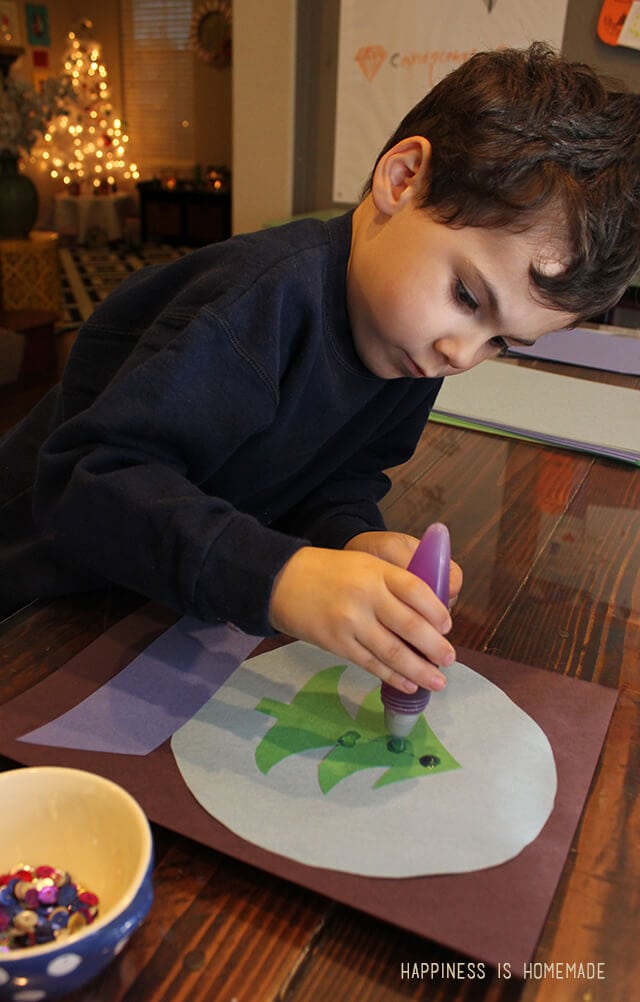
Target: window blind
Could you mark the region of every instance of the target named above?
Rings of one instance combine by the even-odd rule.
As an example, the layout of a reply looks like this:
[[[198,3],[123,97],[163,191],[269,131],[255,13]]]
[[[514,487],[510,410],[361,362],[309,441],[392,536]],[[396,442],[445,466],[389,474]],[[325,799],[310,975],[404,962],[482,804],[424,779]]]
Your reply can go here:
[[[174,170],[193,166],[195,140],[193,124],[194,98],[194,60],[189,38],[192,9],[191,0],[121,0],[121,43],[125,117],[131,144],[130,149],[143,177],[165,170]]]

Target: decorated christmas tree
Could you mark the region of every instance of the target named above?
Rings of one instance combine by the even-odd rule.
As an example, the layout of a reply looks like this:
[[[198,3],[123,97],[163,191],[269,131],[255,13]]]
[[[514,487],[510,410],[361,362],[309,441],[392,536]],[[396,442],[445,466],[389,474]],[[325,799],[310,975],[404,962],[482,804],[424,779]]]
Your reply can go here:
[[[136,164],[129,161],[127,153],[128,137],[122,121],[115,113],[110,101],[110,95],[106,68],[101,60],[101,46],[94,38],[92,22],[84,18],[68,35],[63,59],[65,72],[71,76],[76,100],[69,113],[53,122],[35,153],[34,159],[55,179],[59,179],[73,194],[114,191],[123,179],[137,180],[139,176]]]

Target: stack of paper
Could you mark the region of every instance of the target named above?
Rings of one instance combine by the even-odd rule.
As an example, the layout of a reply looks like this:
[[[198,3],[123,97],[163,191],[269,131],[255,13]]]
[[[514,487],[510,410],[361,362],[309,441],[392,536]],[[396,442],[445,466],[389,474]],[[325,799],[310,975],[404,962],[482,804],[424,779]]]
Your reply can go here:
[[[485,363],[467,372],[445,379],[434,408],[432,420],[542,442],[640,464],[640,394],[637,390],[617,387],[521,367],[503,360]]]

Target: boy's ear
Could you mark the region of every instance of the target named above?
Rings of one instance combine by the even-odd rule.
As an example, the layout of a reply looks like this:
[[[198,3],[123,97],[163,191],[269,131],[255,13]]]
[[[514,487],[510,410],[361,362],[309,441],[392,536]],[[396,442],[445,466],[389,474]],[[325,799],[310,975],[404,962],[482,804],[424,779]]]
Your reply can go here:
[[[382,156],[375,169],[371,189],[373,200],[378,210],[388,215],[392,215],[410,199],[423,189],[429,170],[431,154],[431,145],[423,136],[414,136],[403,140],[396,144]]]

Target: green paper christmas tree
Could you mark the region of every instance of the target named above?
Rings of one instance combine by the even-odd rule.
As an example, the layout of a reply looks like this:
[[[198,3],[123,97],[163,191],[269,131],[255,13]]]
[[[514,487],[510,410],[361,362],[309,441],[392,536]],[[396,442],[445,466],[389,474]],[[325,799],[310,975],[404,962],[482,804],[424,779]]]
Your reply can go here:
[[[392,783],[451,770],[460,767],[436,736],[423,716],[419,718],[409,737],[398,745],[391,739],[384,726],[384,715],[379,689],[374,689],[365,697],[353,719],[339,697],[338,685],[347,665],[336,665],[317,673],[298,692],[290,704],[271,699],[262,699],[256,709],[260,712],[276,718],[277,722],[262,739],[256,751],[256,765],[265,774],[287,757],[316,748],[329,748],[318,768],[318,781],[324,795],[343,779],[361,770],[371,768],[385,768],[385,772],[373,784],[374,789]]]

